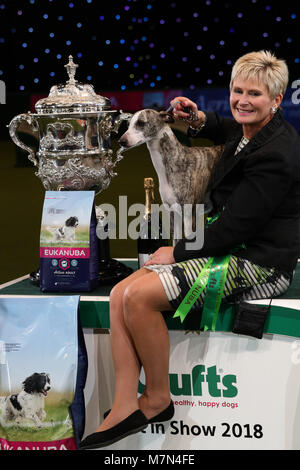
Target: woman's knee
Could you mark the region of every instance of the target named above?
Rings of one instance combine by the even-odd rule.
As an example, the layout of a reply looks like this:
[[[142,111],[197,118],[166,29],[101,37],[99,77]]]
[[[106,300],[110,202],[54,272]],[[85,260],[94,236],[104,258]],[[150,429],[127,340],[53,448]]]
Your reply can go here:
[[[123,299],[123,303],[124,317],[126,321],[134,320],[135,316],[142,307],[144,301],[143,292],[143,283],[136,281],[127,286],[124,292]]]
[[[109,304],[110,316],[110,321],[111,325],[115,323],[116,322],[123,321],[124,314],[123,309],[123,300],[124,292],[126,288],[126,284],[124,285],[123,281],[121,281],[113,287],[110,293],[110,300]]]
[[[124,289],[121,284],[122,283],[117,283],[112,289],[110,293],[110,306],[112,306],[112,304],[119,303],[121,302],[122,304],[122,299],[124,291]]]
[[[136,283],[134,282],[130,284],[129,284],[124,291],[123,298],[123,304],[124,308],[128,308],[126,307],[130,306],[135,303],[135,299],[137,299],[139,295],[139,288],[136,287]]]
[[[123,296],[126,289],[130,285],[135,282],[135,280],[145,276],[145,274],[147,274],[151,272],[143,268],[126,278],[121,281],[113,287],[110,293],[110,302],[123,302]]]
[[[144,313],[147,314],[152,310],[157,311],[168,310],[169,303],[168,302],[160,281],[155,272],[147,278],[147,282],[143,279],[137,279],[129,285],[127,287],[124,292],[123,299],[123,308],[125,321],[135,321],[143,317]]]
[[[113,287],[110,293],[110,316],[111,318],[115,316],[117,316],[121,314],[123,315],[124,305],[124,300],[126,297],[126,293],[128,289],[131,290],[132,283],[133,284],[134,284],[135,280],[128,277],[121,281]]]

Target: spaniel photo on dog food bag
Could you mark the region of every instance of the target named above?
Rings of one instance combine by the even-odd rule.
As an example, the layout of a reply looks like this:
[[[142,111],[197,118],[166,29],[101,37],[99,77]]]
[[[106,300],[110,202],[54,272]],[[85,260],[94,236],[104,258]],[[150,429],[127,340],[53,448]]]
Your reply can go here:
[[[0,298],[0,451],[11,450],[76,450],[82,437],[85,424],[85,409],[83,391],[87,370],[87,358],[81,338],[83,336],[78,314],[79,304],[79,295],[64,296],[36,296],[32,298]]]

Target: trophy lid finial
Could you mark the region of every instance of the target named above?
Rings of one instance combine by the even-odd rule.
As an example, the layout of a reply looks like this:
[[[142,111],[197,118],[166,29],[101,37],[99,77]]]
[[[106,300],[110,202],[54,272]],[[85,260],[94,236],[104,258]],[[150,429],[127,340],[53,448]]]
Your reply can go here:
[[[69,78],[65,84],[53,85],[50,90],[49,96],[41,99],[34,105],[38,114],[64,114],[69,115],[79,113],[97,113],[104,110],[110,110],[111,104],[109,98],[104,97],[95,93],[93,86],[90,84],[84,84],[75,80],[75,75],[78,65],[73,62],[73,56],[69,54],[69,62],[64,67],[66,68]]]
[[[73,57],[71,54],[69,57],[69,63],[64,66],[67,70],[68,76],[69,76],[69,80],[66,82],[73,85],[78,81],[75,79],[76,68],[78,67],[78,64],[75,64],[73,61]]]

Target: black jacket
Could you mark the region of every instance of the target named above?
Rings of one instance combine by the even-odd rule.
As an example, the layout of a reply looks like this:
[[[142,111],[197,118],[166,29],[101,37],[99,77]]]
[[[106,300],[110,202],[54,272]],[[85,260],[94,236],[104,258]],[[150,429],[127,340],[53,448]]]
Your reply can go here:
[[[194,258],[225,255],[242,244],[246,244],[246,249],[240,249],[235,254],[262,266],[276,268],[284,272],[290,272],[295,268],[300,251],[300,139],[295,129],[283,119],[280,109],[274,116],[250,141],[235,157],[234,153],[242,136],[242,126],[231,119],[223,118],[214,112],[207,112],[207,123],[200,135],[210,139],[216,144],[225,144],[224,153],[213,174],[210,183],[210,197],[213,204],[213,214],[221,211],[218,219],[204,229],[204,244],[201,250],[185,250],[185,238],[177,243],[174,250],[174,257],[176,262]]]

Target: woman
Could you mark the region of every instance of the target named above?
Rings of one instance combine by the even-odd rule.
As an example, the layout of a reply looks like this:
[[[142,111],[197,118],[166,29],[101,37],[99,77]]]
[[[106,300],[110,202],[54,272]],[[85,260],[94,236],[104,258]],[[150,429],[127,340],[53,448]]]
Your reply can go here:
[[[233,67],[230,85],[230,103],[233,119],[222,118],[217,113],[200,111],[194,102],[184,97],[176,97],[170,104],[178,103],[174,109],[174,116],[181,119],[192,118],[188,134],[210,138],[216,144],[225,144],[223,155],[212,176],[210,184],[210,198],[213,208],[214,221],[205,227],[203,247],[199,250],[187,250],[184,239],[178,242],[175,247],[163,247],[156,251],[142,268],[115,286],[110,295],[110,312],[111,338],[116,380],[116,389],[112,409],[97,430],[82,442],[82,448],[102,447],[117,441],[128,435],[145,428],[149,422],[166,421],[173,416],[174,410],[169,387],[169,335],[161,311],[175,311],[209,258],[231,254],[223,296],[229,300],[265,298],[283,293],[289,286],[300,250],[300,150],[298,133],[283,119],[280,107],[288,82],[288,70],[284,61],[278,59],[268,52],[261,51],[247,54],[239,59]],[[141,397],[137,399],[137,389],[141,366],[145,370],[146,388]],[[205,290],[194,304],[193,312],[199,316],[205,297]],[[192,113],[185,113],[187,106]]]

